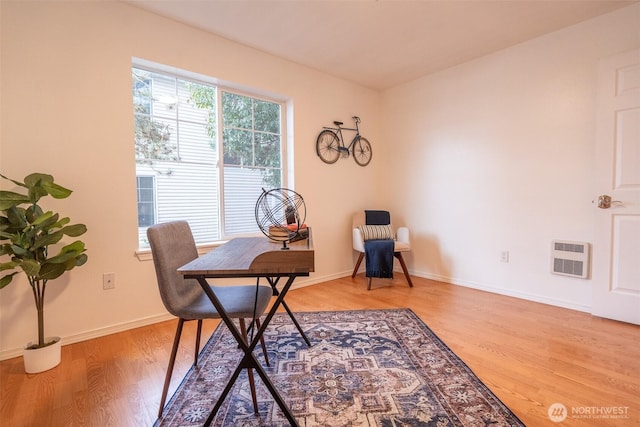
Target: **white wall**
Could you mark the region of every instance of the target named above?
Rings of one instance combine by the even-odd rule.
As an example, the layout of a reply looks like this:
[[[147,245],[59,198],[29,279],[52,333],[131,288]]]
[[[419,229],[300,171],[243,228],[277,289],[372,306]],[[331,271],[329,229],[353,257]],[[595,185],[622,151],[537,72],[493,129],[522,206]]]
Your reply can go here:
[[[550,246],[553,239],[593,242],[594,230],[592,200],[598,196],[593,175],[595,164],[595,104],[597,60],[640,45],[640,5],[635,5],[386,91],[383,97],[384,134],[391,173],[385,193],[391,196],[393,209],[401,211],[412,228],[413,251],[409,263],[414,274],[586,311],[590,310],[592,281],[550,274]],[[502,250],[510,251],[510,263],[500,263]]]
[[[75,190],[72,198],[49,205],[88,226],[89,264],[50,284],[46,305],[47,333],[60,335],[70,342],[161,319],[165,314],[157,293],[152,264],[135,258],[137,234],[130,65],[134,56],[288,96],[295,107],[293,122],[295,188],[305,196],[316,245],[316,271],[306,284],[348,275],[353,265],[350,236],[351,213],[368,206],[391,208],[412,227],[414,249],[407,260],[412,273],[585,310],[590,306],[591,281],[553,276],[548,271],[550,240],[556,238],[591,241],[593,237],[592,211],[594,151],[595,69],[596,59],[640,45],[638,27],[640,7],[633,6],[433,75],[380,94],[117,2],[66,3],[1,2],[0,172],[18,178],[35,171],[52,173],[61,184]],[[350,159],[326,166],[315,156],[314,145],[319,128],[335,119],[347,122],[353,113],[363,117],[362,130],[374,145],[373,163],[362,169]],[[19,354],[19,347],[36,336],[35,310],[24,278],[0,291],[0,358]],[[102,272],[116,272],[116,290],[102,291]],[[502,249],[511,251],[511,263],[498,262]]]
[[[89,261],[85,266],[49,284],[45,312],[47,334],[64,336],[67,343],[131,326],[156,321],[166,315],[158,295],[152,263],[138,260],[134,254],[137,248],[137,224],[131,88],[131,57],[141,58],[286,96],[295,106],[291,137],[294,142],[295,189],[305,197],[308,212],[307,223],[313,227],[316,247],[316,272],[307,280],[308,284],[347,274],[353,266],[350,238],[350,213],[381,197],[375,185],[359,185],[376,180],[383,164],[375,158],[367,168],[358,167],[351,158],[328,166],[315,155],[315,139],[322,126],[339,119],[347,122],[354,113],[363,117],[362,129],[375,145],[380,139],[380,94],[118,2],[1,2],[1,95],[0,172],[19,179],[34,171],[51,173],[60,184],[75,190],[71,198],[48,205],[89,227],[83,238],[88,248]],[[24,277],[0,291],[0,359],[19,354],[20,347],[36,337],[36,314],[28,284]],[[102,291],[102,273],[116,272],[116,290]],[[11,188],[3,182],[2,189]]]

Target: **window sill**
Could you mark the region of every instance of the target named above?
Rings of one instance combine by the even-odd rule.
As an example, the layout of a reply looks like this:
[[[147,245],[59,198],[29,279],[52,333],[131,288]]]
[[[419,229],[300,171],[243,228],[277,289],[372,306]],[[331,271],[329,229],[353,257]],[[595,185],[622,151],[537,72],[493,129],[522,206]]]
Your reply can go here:
[[[203,255],[227,242],[228,241],[220,241],[216,242],[197,246],[198,255]],[[149,261],[153,259],[152,252],[151,254],[151,249],[140,249],[135,252],[135,256],[137,257],[139,261]]]

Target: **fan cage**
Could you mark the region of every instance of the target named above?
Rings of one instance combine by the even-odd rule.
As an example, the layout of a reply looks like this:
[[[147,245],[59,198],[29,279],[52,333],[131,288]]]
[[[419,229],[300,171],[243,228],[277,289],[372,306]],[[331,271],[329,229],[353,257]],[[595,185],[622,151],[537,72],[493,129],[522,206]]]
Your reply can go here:
[[[305,223],[306,217],[306,206],[303,197],[298,193],[293,190],[285,188],[277,188],[269,190],[264,190],[256,202],[255,211],[255,217],[257,225],[263,234],[274,241],[282,242],[285,248],[287,243],[299,236],[302,228],[306,227]]]

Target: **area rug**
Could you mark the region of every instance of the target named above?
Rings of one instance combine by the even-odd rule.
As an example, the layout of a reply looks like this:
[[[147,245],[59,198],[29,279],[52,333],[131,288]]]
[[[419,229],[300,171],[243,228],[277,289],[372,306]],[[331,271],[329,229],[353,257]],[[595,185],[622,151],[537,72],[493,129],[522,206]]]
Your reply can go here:
[[[372,426],[389,427],[412,426],[525,426],[422,321],[409,309],[326,312],[307,312],[295,314],[312,345],[308,347],[286,313],[275,314],[265,334],[266,344],[271,365],[265,369],[301,427],[323,426],[340,427]],[[191,369],[169,402],[162,418],[156,422],[155,426],[201,426],[204,422],[242,355],[226,326],[220,324],[202,351],[198,367]],[[260,415],[254,414],[247,374],[244,370],[211,425],[220,427],[245,426],[282,427],[290,425],[259,378],[255,375]],[[261,350],[256,350],[257,360],[264,361]]]

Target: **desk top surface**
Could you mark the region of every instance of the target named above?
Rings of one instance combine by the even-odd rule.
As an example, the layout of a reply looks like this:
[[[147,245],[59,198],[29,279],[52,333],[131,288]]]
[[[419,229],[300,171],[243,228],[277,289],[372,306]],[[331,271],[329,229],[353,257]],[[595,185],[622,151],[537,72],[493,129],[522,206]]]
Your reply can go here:
[[[307,239],[287,244],[288,250],[282,250],[282,243],[271,242],[267,237],[248,237],[246,238],[235,238],[178,269],[179,273],[188,276],[226,277],[254,275],[300,274],[304,275],[314,271],[314,251],[311,236]]]

